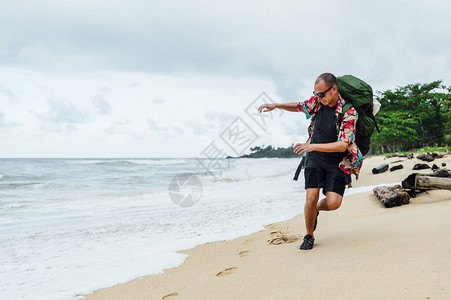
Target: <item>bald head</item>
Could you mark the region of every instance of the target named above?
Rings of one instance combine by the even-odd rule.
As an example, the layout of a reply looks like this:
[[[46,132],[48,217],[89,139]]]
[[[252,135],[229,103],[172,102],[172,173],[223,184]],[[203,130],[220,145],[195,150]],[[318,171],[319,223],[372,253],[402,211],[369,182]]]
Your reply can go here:
[[[315,82],[314,89],[314,95],[317,96],[319,101],[324,105],[331,107],[335,106],[337,103],[339,98],[338,85],[337,78],[333,74],[329,73],[325,73],[320,75]]]
[[[331,73],[323,73],[316,79],[315,84],[320,83],[318,82],[323,81],[327,87],[332,87],[330,86],[337,85],[338,87],[338,82],[336,77]]]

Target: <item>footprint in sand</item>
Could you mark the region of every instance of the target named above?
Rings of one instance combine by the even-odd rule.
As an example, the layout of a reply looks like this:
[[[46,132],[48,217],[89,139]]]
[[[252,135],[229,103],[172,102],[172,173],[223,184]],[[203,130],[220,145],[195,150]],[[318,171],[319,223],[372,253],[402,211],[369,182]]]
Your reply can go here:
[[[300,236],[295,235],[291,235],[289,236],[279,231],[280,232],[273,232],[270,234],[277,234],[277,237],[269,239],[267,242],[271,245],[278,245],[283,244],[292,243],[300,239]]]
[[[243,243],[243,245],[248,244],[254,241],[253,239],[246,239]]]
[[[172,293],[166,295],[162,297],[162,300],[168,300],[175,299],[178,295],[178,293],[176,292]]]
[[[240,257],[248,256],[249,255],[249,251],[241,251],[239,254]]]
[[[233,272],[238,268],[236,267],[229,267],[231,268],[227,268],[223,270],[216,274],[216,276],[222,276],[227,275]]]

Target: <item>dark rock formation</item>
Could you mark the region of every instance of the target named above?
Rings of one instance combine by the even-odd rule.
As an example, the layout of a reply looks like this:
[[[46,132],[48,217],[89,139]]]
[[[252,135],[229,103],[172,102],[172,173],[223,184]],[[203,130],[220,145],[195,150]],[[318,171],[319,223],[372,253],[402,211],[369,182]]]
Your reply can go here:
[[[429,169],[430,167],[429,165],[425,164],[418,163],[420,164],[415,164],[413,168],[413,170]]]
[[[418,159],[429,162],[433,161],[435,158],[430,154],[421,154],[417,156]]]

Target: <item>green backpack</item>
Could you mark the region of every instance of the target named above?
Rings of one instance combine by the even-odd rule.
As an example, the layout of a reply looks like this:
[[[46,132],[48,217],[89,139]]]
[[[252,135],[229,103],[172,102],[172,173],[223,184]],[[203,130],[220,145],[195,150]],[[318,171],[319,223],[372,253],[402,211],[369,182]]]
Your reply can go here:
[[[356,127],[356,143],[363,155],[368,153],[370,146],[370,138],[375,128],[380,132],[373,114],[373,92],[371,86],[366,83],[362,80],[351,75],[345,75],[337,78],[338,82],[338,90],[342,98],[347,101],[343,107],[343,112],[339,117],[339,122],[342,121],[344,113],[352,106],[355,108],[358,114],[358,119]]]

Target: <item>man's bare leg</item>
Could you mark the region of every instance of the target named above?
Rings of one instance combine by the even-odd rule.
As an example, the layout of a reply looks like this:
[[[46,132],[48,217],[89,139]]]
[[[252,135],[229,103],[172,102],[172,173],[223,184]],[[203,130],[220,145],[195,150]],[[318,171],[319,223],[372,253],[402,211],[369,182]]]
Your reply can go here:
[[[327,211],[334,210],[338,209],[341,205],[343,196],[331,191],[327,191],[326,193],[326,197],[320,200],[317,204],[317,211],[322,210]]]
[[[306,229],[307,234],[311,234],[313,238],[313,230],[317,212],[317,207],[319,196],[319,192],[320,188],[308,188],[306,192],[306,200],[304,208],[304,213]]]

